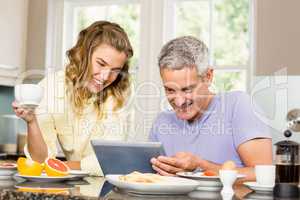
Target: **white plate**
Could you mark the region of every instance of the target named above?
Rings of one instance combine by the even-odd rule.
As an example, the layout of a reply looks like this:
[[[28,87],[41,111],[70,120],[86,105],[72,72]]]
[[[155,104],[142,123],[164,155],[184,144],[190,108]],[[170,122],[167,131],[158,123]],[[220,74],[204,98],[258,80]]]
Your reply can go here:
[[[25,179],[29,181],[40,182],[59,182],[68,180],[72,180],[75,176],[71,175],[60,177],[52,177],[45,175],[47,174],[43,174],[40,176],[27,176],[21,175],[17,173],[16,175],[15,173],[15,177],[21,178]]]
[[[197,189],[197,190],[214,191],[220,191],[221,187],[222,189],[222,184],[219,178],[219,176],[207,176],[203,175],[205,173],[203,172],[195,172],[197,173],[191,172],[179,172],[175,175],[177,175],[181,177],[197,180],[199,182],[199,186]],[[246,176],[242,174],[238,174],[237,178],[242,178]]]
[[[72,175],[73,175],[77,177],[84,177],[89,176],[89,172],[88,172],[81,170],[69,170],[69,174]]]
[[[207,200],[211,199],[215,200],[218,199],[222,199],[221,193],[219,192],[203,191],[193,191],[188,194],[188,195],[190,198],[199,199],[203,199]]]
[[[260,185],[256,182],[244,182],[243,184],[245,185],[251,189],[258,193],[266,193],[273,192],[273,187],[275,186],[269,185]]]
[[[222,189],[222,185],[220,186],[198,186],[196,189],[196,191],[200,191],[213,192],[220,192]],[[200,184],[202,184],[201,181]]]
[[[1,163],[0,166],[0,176],[11,176],[17,172],[17,165],[13,163]],[[14,166],[5,166],[5,164],[10,164]]]
[[[160,194],[158,195],[165,194],[185,194],[190,192],[196,189],[199,184],[197,181],[192,180],[183,178],[175,177],[161,177],[163,178],[163,182],[159,183],[139,183],[127,182],[119,180],[120,175],[106,175],[105,177],[108,182],[123,190],[126,190],[127,192],[139,194]]]
[[[6,176],[0,176],[0,181],[11,180],[13,179],[13,175],[10,175]],[[0,185],[1,187],[1,183]]]
[[[89,173],[85,171],[79,170],[69,170],[69,174],[75,177],[70,180],[75,181],[76,181],[88,176],[89,176]]]
[[[179,172],[175,174],[181,177],[189,178],[199,180],[219,180],[219,176],[208,176],[204,175],[204,172],[195,172],[197,173],[191,172]],[[243,174],[239,174],[238,173],[237,178],[243,178],[246,176]]]

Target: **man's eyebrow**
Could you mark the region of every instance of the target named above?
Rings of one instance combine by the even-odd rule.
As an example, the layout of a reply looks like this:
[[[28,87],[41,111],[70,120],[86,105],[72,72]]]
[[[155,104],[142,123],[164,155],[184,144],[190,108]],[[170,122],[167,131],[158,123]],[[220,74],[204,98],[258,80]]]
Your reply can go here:
[[[181,90],[186,90],[195,88],[197,84],[193,84],[182,88]]]
[[[173,91],[173,88],[171,88],[166,85],[164,85],[164,88],[167,89],[172,89]]]

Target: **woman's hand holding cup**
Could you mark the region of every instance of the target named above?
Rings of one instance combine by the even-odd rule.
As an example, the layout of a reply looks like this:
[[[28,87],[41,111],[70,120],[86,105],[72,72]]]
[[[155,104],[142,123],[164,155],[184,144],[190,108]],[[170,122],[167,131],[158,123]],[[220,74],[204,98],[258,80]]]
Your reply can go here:
[[[16,115],[24,120],[28,123],[30,123],[34,120],[36,119],[35,116],[35,114],[34,109],[27,107],[23,107],[19,105],[15,100],[13,103],[12,101],[12,107]]]

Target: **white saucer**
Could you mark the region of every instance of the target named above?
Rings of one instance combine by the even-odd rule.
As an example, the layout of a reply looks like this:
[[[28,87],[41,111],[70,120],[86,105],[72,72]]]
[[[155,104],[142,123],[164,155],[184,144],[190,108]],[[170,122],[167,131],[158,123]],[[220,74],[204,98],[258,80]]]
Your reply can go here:
[[[244,182],[243,184],[250,188],[251,189],[258,193],[266,193],[273,192],[273,189],[274,185],[260,185],[256,182]]]

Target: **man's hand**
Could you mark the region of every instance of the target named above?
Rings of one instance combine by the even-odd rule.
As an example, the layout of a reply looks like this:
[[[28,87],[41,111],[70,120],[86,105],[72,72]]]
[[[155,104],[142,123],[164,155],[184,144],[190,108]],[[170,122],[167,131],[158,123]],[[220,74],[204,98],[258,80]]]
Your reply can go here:
[[[184,171],[192,171],[196,169],[196,168],[200,166],[201,159],[191,153],[185,152],[180,152],[175,155],[176,156],[168,157],[164,156],[160,156],[157,158],[152,158],[151,161],[153,169],[162,175],[169,176],[175,175],[177,172]]]

